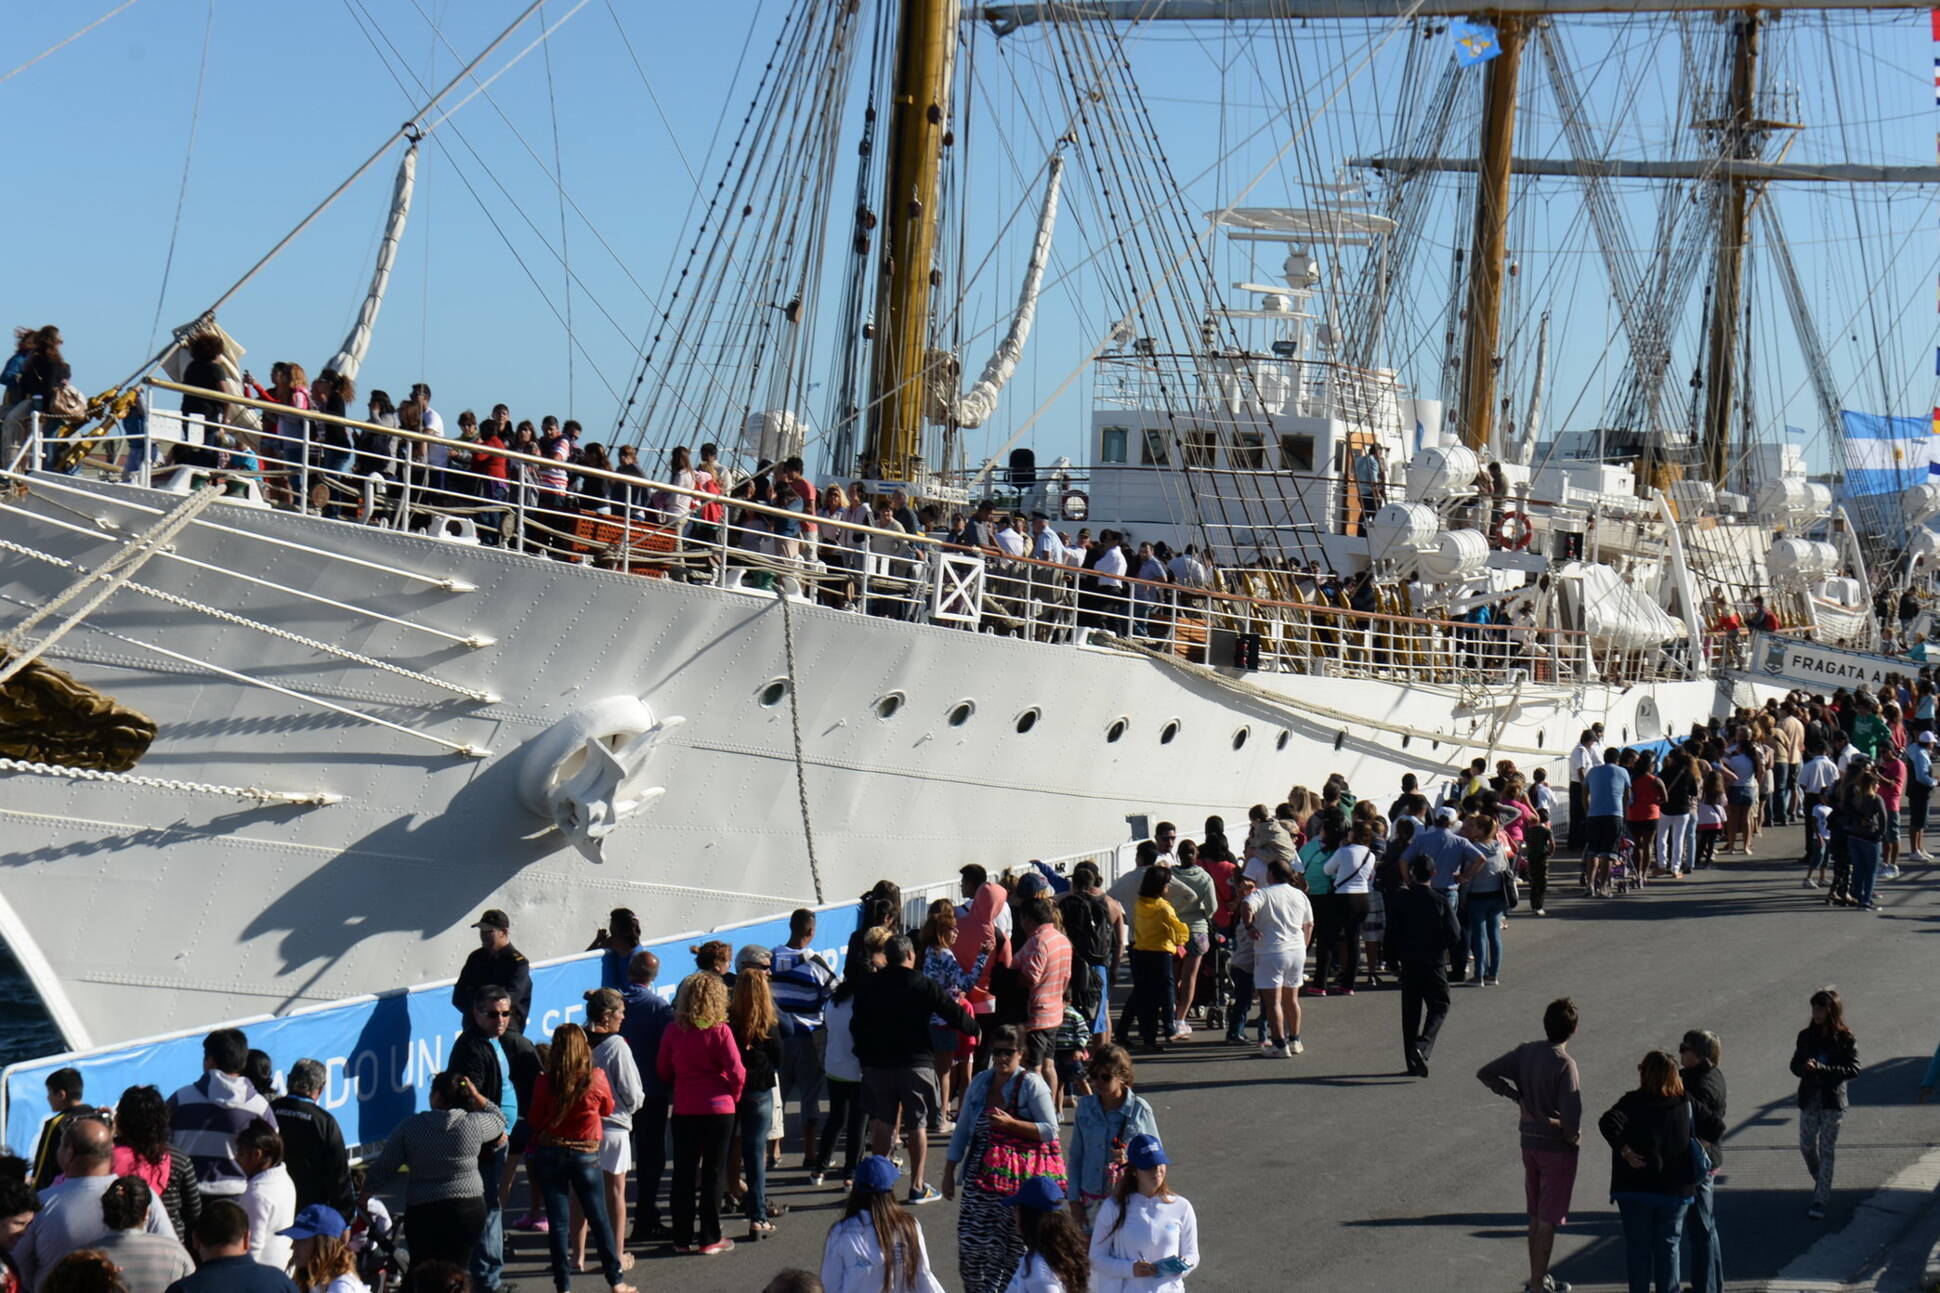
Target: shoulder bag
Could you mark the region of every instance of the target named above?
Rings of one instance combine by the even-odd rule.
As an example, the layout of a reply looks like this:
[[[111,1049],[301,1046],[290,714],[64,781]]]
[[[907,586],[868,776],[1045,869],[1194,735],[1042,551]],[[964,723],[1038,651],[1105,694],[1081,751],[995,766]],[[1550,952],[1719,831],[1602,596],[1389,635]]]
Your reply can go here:
[[[1025,1180],[1035,1176],[1050,1176],[1062,1186],[1066,1181],[1066,1171],[1060,1143],[1055,1137],[1047,1142],[1032,1141],[1002,1132],[989,1125],[986,1110],[986,1141],[984,1151],[974,1170],[967,1176],[966,1183],[987,1194],[1006,1198],[1015,1196]],[[1015,1097],[1006,1112],[1018,1117]],[[1019,1092],[1025,1075],[1021,1074],[1014,1081]]]

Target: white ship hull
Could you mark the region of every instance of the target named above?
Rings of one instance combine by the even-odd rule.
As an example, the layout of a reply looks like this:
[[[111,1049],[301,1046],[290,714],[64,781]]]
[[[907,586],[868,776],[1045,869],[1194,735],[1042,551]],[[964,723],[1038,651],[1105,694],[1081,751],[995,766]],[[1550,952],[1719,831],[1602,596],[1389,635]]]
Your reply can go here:
[[[329,805],[265,805],[184,787],[0,772],[0,923],[73,1046],[102,1044],[454,974],[475,937],[468,926],[486,906],[510,910],[517,944],[534,958],[579,950],[613,905],[633,906],[651,938],[814,902],[787,702],[762,704],[767,684],[789,674],[780,606],[773,596],[647,579],[288,514],[215,506],[176,540],[174,553],[266,582],[252,583],[166,557],[149,562],[137,582],[501,697],[482,704],[129,590],[118,592],[50,652],[53,663],[158,722],[161,733],[135,773],[149,779],[342,795]],[[926,883],[974,860],[996,869],[1128,838],[1127,816],[1173,817],[1191,837],[1211,812],[1241,828],[1246,807],[1340,770],[1364,793],[1387,797],[1403,771],[1438,777],[1485,749],[1395,734],[1393,726],[1555,752],[1511,758],[1553,768],[1583,727],[1600,718],[1613,739],[1646,739],[1710,715],[1721,694],[1711,680],[1625,687],[1523,685],[1510,696],[1368,680],[1249,673],[1248,683],[1365,721],[1351,724],[1240,694],[1201,674],[1106,650],[1026,641],[796,605],[793,610],[802,751],[823,897],[838,901],[881,877]],[[685,716],[650,766],[665,795],[612,835],[598,864],[574,849],[518,795],[521,750],[563,717],[611,696],[641,696],[658,715]],[[63,481],[70,493],[39,492],[0,517],[0,538],[92,568],[120,544],[72,530],[93,515],[138,532],[169,499],[146,490]],[[0,556],[0,623],[50,599],[75,573],[10,551]],[[490,755],[475,759],[224,676],[206,665],[282,685]],[[290,589],[496,643],[474,650],[394,624],[344,615]],[[476,591],[448,592],[389,570],[462,580]],[[976,712],[959,727],[945,717],[966,699]],[[198,663],[162,658],[133,643],[161,645]],[[893,692],[905,701],[886,719],[877,703]]]

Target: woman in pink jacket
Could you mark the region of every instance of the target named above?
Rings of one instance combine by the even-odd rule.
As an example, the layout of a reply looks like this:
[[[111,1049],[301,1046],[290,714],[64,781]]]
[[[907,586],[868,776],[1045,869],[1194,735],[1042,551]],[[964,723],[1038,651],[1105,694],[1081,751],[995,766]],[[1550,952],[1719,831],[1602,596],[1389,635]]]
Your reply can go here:
[[[732,1250],[734,1243],[722,1237],[720,1207],[736,1107],[744,1087],[745,1071],[738,1046],[727,1024],[728,998],[724,981],[713,973],[699,972],[682,981],[675,1002],[674,1021],[663,1034],[656,1065],[660,1078],[672,1088],[670,1125],[673,1165],[670,1203],[676,1252],[714,1255]],[[697,1237],[695,1227],[697,1197],[701,1224]]]

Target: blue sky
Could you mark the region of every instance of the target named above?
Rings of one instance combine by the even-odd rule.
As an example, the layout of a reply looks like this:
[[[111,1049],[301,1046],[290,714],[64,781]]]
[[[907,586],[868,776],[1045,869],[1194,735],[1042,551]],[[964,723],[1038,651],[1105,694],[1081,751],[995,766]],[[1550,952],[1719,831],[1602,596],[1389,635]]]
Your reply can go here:
[[[0,87],[15,139],[37,141],[25,168],[46,196],[37,209],[17,199],[6,297],[15,323],[60,323],[81,383],[93,390],[121,378],[152,349],[159,295],[161,331],[196,314],[368,153],[407,113],[404,84],[441,83],[521,7],[510,0],[214,0],[161,0],[143,0]],[[746,107],[744,47],[767,48],[786,6],[650,6],[635,0],[593,0],[490,90],[470,104],[425,148],[416,206],[363,386],[432,381],[445,414],[506,400],[518,416],[575,415],[605,435],[666,266],[676,259],[697,176],[713,176],[716,129]],[[1378,149],[1410,95],[1409,76],[1438,75],[1442,45],[1405,33],[1315,25],[1304,30],[1153,25],[1126,38],[1140,90],[1193,211],[1217,206],[1258,175],[1253,204],[1302,204],[1348,155]],[[1786,193],[1776,198],[1846,406],[1913,414],[1932,406],[1939,230],[1930,192]],[[1790,88],[1804,120],[1792,157],[1930,162],[1939,121],[1925,14],[1890,16],[1790,17],[1769,44],[1771,85]],[[1048,87],[1067,69],[1041,31],[997,41],[979,34],[962,69],[978,95],[962,189],[969,261],[991,255],[963,305],[973,330],[1002,326],[1027,252],[1034,175],[1054,133]],[[1604,269],[1571,180],[1519,188],[1509,384],[1526,396],[1537,313],[1553,311],[1550,426],[1595,426],[1622,355]],[[360,300],[388,195],[393,154],[223,313],[261,376],[274,357],[318,364],[335,349]],[[1000,414],[968,443],[973,454],[993,449],[1034,412],[1039,454],[1079,456],[1089,383],[1043,407],[1110,321],[1121,292],[1101,259],[1066,275],[1099,245],[1096,193],[1074,183],[1038,333]],[[1586,21],[1559,27],[1592,110],[1622,156],[1660,149],[1686,74],[1663,22]],[[1460,186],[1448,183],[1430,201],[1387,360],[1424,394],[1438,386],[1450,256],[1469,231]],[[1755,255],[1752,303],[1761,425],[1803,425],[1820,461],[1819,421],[1769,260]],[[69,0],[9,14],[9,67],[113,7],[113,0]],[[1532,64],[1521,151],[1562,155],[1557,112]],[[570,290],[578,347],[565,341],[560,198],[549,178],[556,129],[566,190],[590,223],[569,211],[564,245],[583,286]],[[1648,264],[1656,194],[1631,185],[1619,200],[1638,263]],[[162,291],[207,25],[208,63],[166,293]],[[1684,400],[1701,281],[1686,302],[1672,394]],[[1231,250],[1214,261],[1221,285],[1264,272]],[[1451,151],[1468,147],[1469,94],[1451,135]],[[837,194],[848,184],[848,153],[837,158]],[[984,341],[967,346],[966,368],[982,364]],[[551,0],[547,19],[563,17],[571,0]],[[527,43],[522,32],[490,67]]]

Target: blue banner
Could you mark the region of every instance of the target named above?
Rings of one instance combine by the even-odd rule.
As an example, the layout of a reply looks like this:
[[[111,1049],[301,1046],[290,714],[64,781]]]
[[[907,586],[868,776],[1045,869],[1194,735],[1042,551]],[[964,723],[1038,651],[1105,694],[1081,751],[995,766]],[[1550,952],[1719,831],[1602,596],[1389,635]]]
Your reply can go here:
[[[404,1117],[428,1106],[429,1082],[441,1068],[464,1023],[451,1002],[451,980],[382,995],[329,1003],[290,1015],[234,1021],[247,1032],[250,1045],[271,1055],[280,1091],[289,1067],[301,1058],[314,1058],[325,1065],[328,1080],[319,1102],[337,1118],[350,1145],[382,1141]],[[201,1039],[223,1023],[192,1031],[73,1055],[52,1056],[10,1066],[0,1078],[5,1093],[5,1144],[14,1154],[29,1155],[49,1113],[44,1080],[55,1069],[72,1066],[82,1072],[87,1102],[112,1106],[126,1087],[153,1084],[166,1096],[202,1075]],[[559,1024],[583,1020],[583,992],[600,986],[600,952],[593,952],[532,966],[532,1009],[526,1032],[536,1041],[545,1041]],[[663,964],[657,990],[669,1000],[694,963],[689,947],[712,937],[740,945],[778,946],[788,939],[788,913],[771,918],[647,944]],[[818,908],[817,951],[839,971],[860,912],[852,902]]]
[[[1466,67],[1493,59],[1501,53],[1498,31],[1489,23],[1457,18],[1450,23],[1450,32],[1454,45],[1458,65]]]

